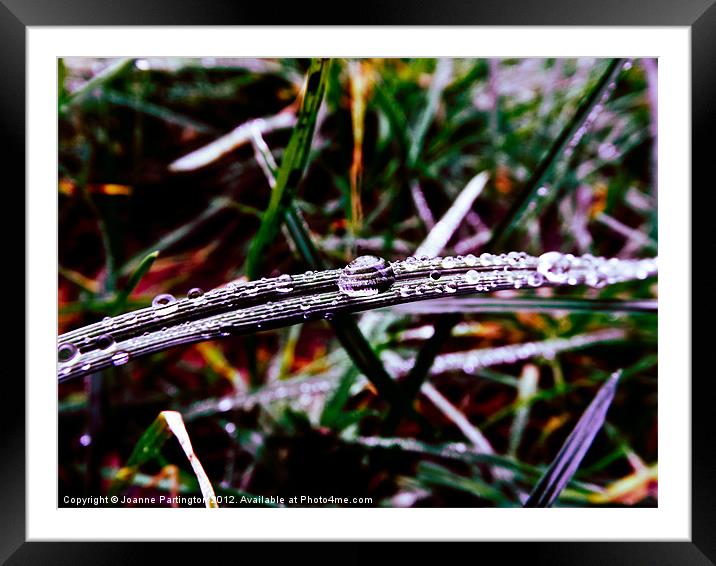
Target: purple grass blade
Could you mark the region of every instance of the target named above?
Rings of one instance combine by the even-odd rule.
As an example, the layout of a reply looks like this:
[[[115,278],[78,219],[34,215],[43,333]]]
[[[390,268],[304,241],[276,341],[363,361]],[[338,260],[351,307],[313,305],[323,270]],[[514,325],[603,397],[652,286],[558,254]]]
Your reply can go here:
[[[596,435],[603,425],[608,410],[614,397],[618,381],[621,375],[621,369],[613,374],[601,387],[592,401],[563,445],[555,459],[542,477],[525,503],[523,507],[550,507],[555,501],[576,472],[582,460],[589,449]]]

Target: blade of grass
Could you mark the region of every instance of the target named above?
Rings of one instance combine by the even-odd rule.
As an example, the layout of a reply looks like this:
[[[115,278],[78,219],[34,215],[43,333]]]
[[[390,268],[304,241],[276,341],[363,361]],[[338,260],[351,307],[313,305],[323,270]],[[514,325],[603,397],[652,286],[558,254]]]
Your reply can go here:
[[[136,269],[130,277],[122,291],[117,296],[110,310],[111,315],[115,315],[121,312],[125,307],[129,297],[144,276],[151,268],[153,264],[159,255],[159,251],[157,250],[145,256]]]
[[[280,166],[276,180],[276,186],[272,192],[269,204],[263,216],[261,224],[256,235],[251,242],[246,263],[246,273],[250,279],[255,279],[260,271],[265,249],[273,239],[280,225],[284,220],[285,212],[291,203],[300,181],[303,176],[309,153],[319,109],[322,101],[327,79],[330,59],[313,59],[307,72],[305,90],[295,126]]]
[[[591,112],[616,79],[624,63],[624,59],[612,59],[597,83],[586,96],[573,117],[562,130],[559,135],[525,184],[510,208],[500,221],[493,231],[493,236],[485,247],[493,252],[503,250],[510,236],[524,220],[532,202],[537,198],[539,189],[556,164],[573,141],[589,118]]]
[[[106,83],[120,76],[130,69],[134,66],[134,58],[122,58],[112,63],[102,71],[93,77],[80,88],[66,96],[60,103],[60,113],[64,112],[68,107],[79,102],[86,96],[94,90],[102,86]]]
[[[217,508],[216,497],[210,481],[194,451],[187,431],[180,413],[173,411],[162,411],[140,438],[126,465],[118,471],[109,488],[110,498],[124,491],[133,481],[140,467],[147,462],[159,456],[161,448],[169,437],[173,435],[177,438],[193,469],[207,507]]]
[[[415,252],[415,256],[426,255],[432,257],[439,255],[445,247],[455,231],[460,225],[471,208],[475,200],[483,190],[489,176],[487,172],[481,172],[470,180],[457,197],[452,205],[440,220],[435,225],[428,235]]]
[[[516,457],[529,416],[531,406],[528,401],[536,393],[539,379],[539,370],[534,364],[526,364],[519,379],[518,394],[518,401],[523,403],[515,413],[510,431],[509,444],[507,454],[512,457]]]
[[[523,507],[549,507],[555,502],[578,468],[583,458],[589,449],[595,437],[603,425],[608,410],[614,397],[618,381],[621,375],[621,370],[613,374],[600,388],[594,399],[587,408],[548,469],[537,484],[525,503]]]
[[[583,298],[555,298],[525,297],[505,299],[499,298],[462,297],[453,299],[438,299],[417,303],[408,303],[396,306],[395,309],[405,313],[415,314],[446,313],[517,312],[547,312],[555,310],[573,312],[605,312],[639,314],[656,314],[658,310],[658,301],[650,299],[632,300],[589,299]]]

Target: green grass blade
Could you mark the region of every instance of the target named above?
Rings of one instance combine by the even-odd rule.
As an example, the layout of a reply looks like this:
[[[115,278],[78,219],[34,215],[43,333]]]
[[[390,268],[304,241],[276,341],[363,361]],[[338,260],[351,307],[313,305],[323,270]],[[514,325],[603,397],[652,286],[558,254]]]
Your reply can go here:
[[[261,225],[249,248],[246,266],[246,272],[250,279],[256,278],[260,270],[265,249],[270,244],[284,219],[285,212],[290,205],[303,174],[308,158],[318,113],[325,90],[330,62],[328,59],[313,59],[307,73],[305,91],[295,126],[276,178],[276,186],[272,192],[268,207],[263,216]]]
[[[112,314],[115,315],[123,310],[129,297],[144,276],[151,268],[153,264],[159,255],[159,251],[157,250],[146,255],[134,272],[133,272],[122,291],[118,295],[111,309]]]
[[[508,211],[495,228],[492,236],[485,248],[493,252],[502,250],[512,233],[523,223],[530,206],[538,196],[538,191],[559,160],[578,131],[585,123],[596,104],[600,101],[620,72],[624,61],[623,59],[613,59],[609,64],[597,83],[586,96],[573,117],[563,129],[530,177]]]
[[[134,58],[122,58],[111,64],[105,69],[93,77],[77,90],[71,93],[65,97],[60,106],[60,111],[63,112],[70,106],[77,103],[94,90],[100,87],[123,74],[134,66]]]
[[[621,375],[620,371],[614,373],[601,387],[594,399],[584,413],[563,445],[555,459],[542,477],[525,503],[523,507],[549,507],[554,503],[577,470],[580,464],[590,447],[596,435],[602,427],[608,410],[614,397],[618,381]]]

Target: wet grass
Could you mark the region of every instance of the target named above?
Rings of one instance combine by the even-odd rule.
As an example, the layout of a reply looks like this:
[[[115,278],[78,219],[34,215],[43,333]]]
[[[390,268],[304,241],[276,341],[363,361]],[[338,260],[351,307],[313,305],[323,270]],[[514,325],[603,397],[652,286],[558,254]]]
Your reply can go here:
[[[480,293],[459,289],[469,267],[444,269],[428,295],[421,288],[432,270],[404,273],[393,292],[372,301],[342,303],[331,270],[370,253],[398,263],[421,248],[434,257],[518,250],[537,256],[547,251],[625,258],[653,258],[657,238],[655,172],[649,80],[656,76],[650,62],[597,60],[302,60],[112,61],[69,59],[60,63],[60,334],[81,339],[79,361],[105,333],[113,338],[108,369],[60,384],[60,495],[110,489],[105,481],[130,466],[134,475],[121,487],[127,494],[200,493],[201,484],[176,442],[163,444],[140,462],[133,456],[166,410],[183,415],[187,435],[216,494],[372,496],[372,505],[497,506],[532,505],[654,505],[656,501],[656,279],[635,277],[611,285],[506,285]],[[217,299],[179,300],[167,317],[154,318],[150,304],[160,292],[184,297],[190,288],[222,287]],[[604,400],[602,384],[621,367],[624,372],[603,426],[599,420],[579,419],[591,402]],[[262,288],[281,274],[296,274],[297,297],[314,300],[305,318],[297,301],[295,320],[290,307],[294,292],[264,293]],[[499,350],[613,329],[624,338],[593,342],[565,341],[556,349]],[[123,346],[145,334],[158,347],[124,364]],[[194,340],[177,339],[174,332],[211,319],[218,323]],[[255,320],[238,317],[244,309],[258,309]],[[443,291],[453,276],[458,283],[456,294]],[[256,295],[242,297],[249,281],[255,281]],[[412,296],[400,297],[399,286],[411,283]],[[197,151],[202,160],[180,160]]]

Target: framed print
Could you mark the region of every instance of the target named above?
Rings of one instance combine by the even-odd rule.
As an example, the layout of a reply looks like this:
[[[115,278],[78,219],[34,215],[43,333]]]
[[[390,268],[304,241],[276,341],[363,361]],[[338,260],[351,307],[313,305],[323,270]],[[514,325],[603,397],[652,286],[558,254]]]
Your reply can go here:
[[[545,563],[711,564],[716,561],[710,380],[692,369],[691,300],[692,186],[710,186],[706,177],[715,78],[711,67],[716,9],[709,0],[682,3],[494,2],[474,6],[455,1],[429,6],[403,2],[362,5],[351,22],[308,4],[279,9],[212,3],[97,5],[3,0],[0,11],[3,70],[2,127],[8,189],[25,213],[25,380],[7,371],[2,418],[2,558],[9,564],[176,560],[186,557],[185,541],[214,543],[216,561],[236,558],[231,542],[350,542],[355,562],[381,552],[372,541],[471,541],[493,558]],[[272,546],[273,558],[293,558],[295,546]]]

